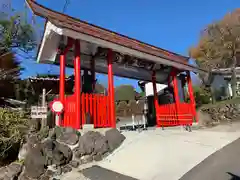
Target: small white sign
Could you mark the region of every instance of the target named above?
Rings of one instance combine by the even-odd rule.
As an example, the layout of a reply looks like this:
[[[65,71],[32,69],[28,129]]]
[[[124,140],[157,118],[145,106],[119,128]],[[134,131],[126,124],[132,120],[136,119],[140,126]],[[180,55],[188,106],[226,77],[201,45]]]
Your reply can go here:
[[[31,109],[31,118],[47,118],[47,107],[45,106],[32,106]]]
[[[63,110],[63,104],[59,101],[54,101],[52,105],[52,110],[56,113],[61,113]]]

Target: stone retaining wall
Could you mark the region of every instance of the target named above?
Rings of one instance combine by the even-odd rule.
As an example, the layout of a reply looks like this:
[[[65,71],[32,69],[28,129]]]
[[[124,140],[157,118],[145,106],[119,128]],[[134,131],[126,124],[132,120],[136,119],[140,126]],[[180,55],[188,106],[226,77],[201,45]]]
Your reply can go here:
[[[213,125],[221,123],[230,123],[235,121],[240,120],[240,104],[221,104],[213,107],[203,108],[198,112],[199,119],[199,123],[203,126]]]
[[[101,133],[97,131],[91,131],[91,130],[83,132],[82,133],[71,128],[62,128],[58,127],[53,129],[42,130],[42,132],[37,132],[29,134],[27,141],[22,147],[19,153],[18,160],[5,167],[0,168],[0,180],[14,179],[23,180],[35,180],[39,179],[43,180],[52,178],[71,171],[76,168],[84,164],[96,161],[100,161],[112,152],[121,145],[125,138],[117,129],[109,129]]]

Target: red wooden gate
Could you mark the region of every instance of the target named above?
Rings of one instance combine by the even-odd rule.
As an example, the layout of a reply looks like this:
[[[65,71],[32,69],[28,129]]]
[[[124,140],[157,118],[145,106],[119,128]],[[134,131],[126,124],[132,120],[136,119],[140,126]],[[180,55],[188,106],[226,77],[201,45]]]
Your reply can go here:
[[[112,127],[111,126],[108,115],[108,96],[101,95],[97,94],[83,94],[82,92],[81,99],[81,110],[82,120],[82,124],[85,124],[86,117],[86,113],[89,113],[92,118],[91,119],[93,123],[95,128],[110,127]]]
[[[95,128],[111,127],[111,124],[109,120],[108,113],[108,96],[101,95],[97,94],[86,94],[82,93],[81,96],[81,114],[80,125],[81,127],[77,127],[78,122],[77,124],[76,113],[76,100],[75,95],[70,95],[65,98],[64,109],[63,121],[61,123],[62,126],[67,127],[72,127],[76,129],[77,129],[81,128],[83,124],[85,124],[86,118],[86,113],[89,113],[91,120],[94,125]]]
[[[173,104],[158,105],[156,108],[157,124],[158,127],[177,126],[182,125],[192,125],[192,124],[194,117],[192,111],[192,107],[190,104],[186,103],[179,103],[181,104],[177,107],[175,103]]]

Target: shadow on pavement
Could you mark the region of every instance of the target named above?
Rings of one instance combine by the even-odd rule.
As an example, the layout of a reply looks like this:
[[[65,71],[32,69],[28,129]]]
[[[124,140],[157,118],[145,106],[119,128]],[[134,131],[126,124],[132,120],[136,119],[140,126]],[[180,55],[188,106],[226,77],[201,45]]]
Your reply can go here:
[[[230,180],[240,180],[240,177],[232,173],[228,172],[227,173],[231,176],[232,176]]]
[[[92,180],[138,180],[136,179],[128,176],[106,169],[96,165],[89,168],[82,170],[81,173],[86,177]]]
[[[217,151],[205,159],[181,177],[180,180],[240,180],[240,160],[239,156],[240,152],[240,139],[238,139]]]

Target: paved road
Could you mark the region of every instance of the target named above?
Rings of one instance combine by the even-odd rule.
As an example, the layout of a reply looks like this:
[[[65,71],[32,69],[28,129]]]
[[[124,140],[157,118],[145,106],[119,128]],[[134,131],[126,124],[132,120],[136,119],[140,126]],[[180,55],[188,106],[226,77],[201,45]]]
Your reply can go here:
[[[158,128],[154,130],[142,131],[141,133],[135,132],[122,132],[127,137],[119,149],[115,151],[105,159],[97,164],[100,166],[107,169],[142,180],[178,180],[187,172],[193,168],[209,156],[240,137],[240,126],[236,130],[234,126],[224,127],[220,127],[202,130],[195,130],[191,132],[187,132],[179,128],[166,128],[164,131]],[[188,178],[192,180],[196,178]]]
[[[211,155],[184,175],[180,180],[240,180],[240,138],[233,142]]]
[[[146,131],[137,132],[129,131],[123,131],[123,133],[126,137],[126,139],[121,146],[106,158],[96,164],[88,165],[73,172],[65,174],[61,180],[107,180],[117,178],[121,180],[134,180],[133,178],[144,180],[177,180],[181,178],[181,180],[213,180],[239,179],[240,175],[240,140],[238,139],[240,136],[240,123],[227,126],[226,125],[208,129],[198,130],[194,130],[190,133],[178,128],[166,128],[165,130],[157,129],[150,129]],[[86,168],[90,168],[81,173],[78,172]],[[98,165],[90,169],[92,165]]]

